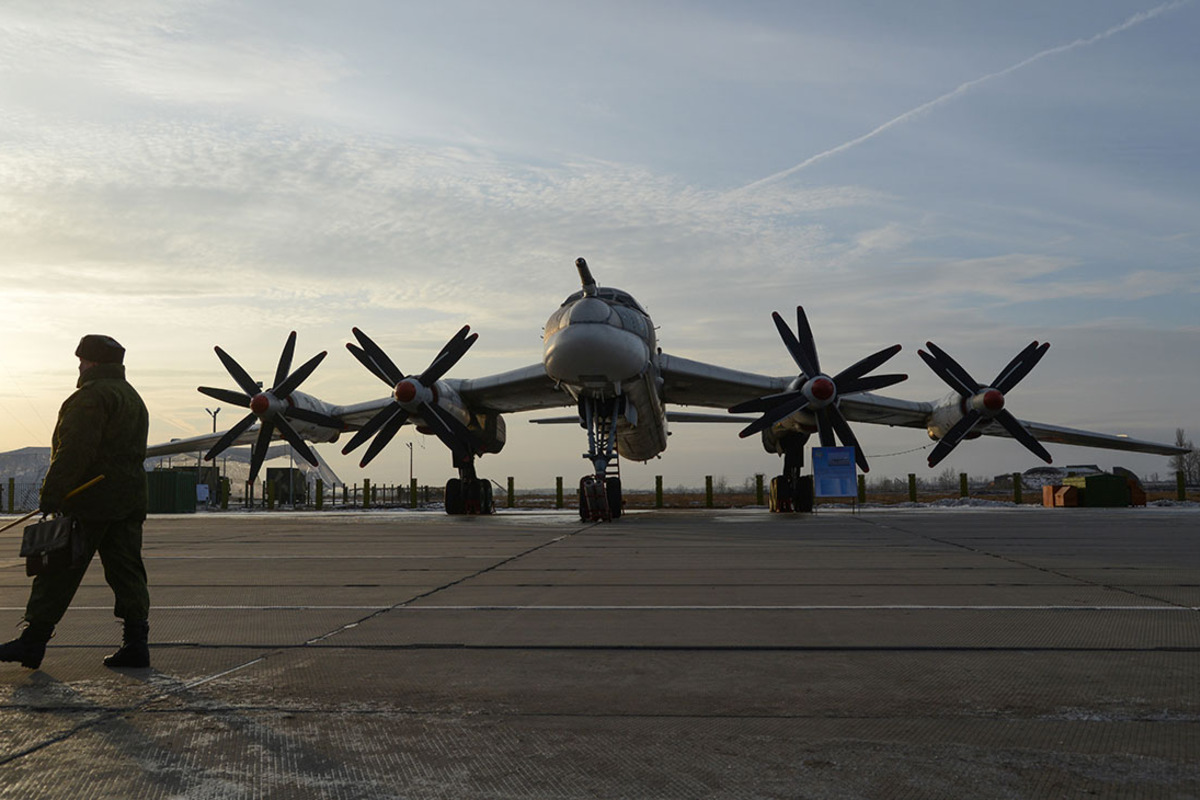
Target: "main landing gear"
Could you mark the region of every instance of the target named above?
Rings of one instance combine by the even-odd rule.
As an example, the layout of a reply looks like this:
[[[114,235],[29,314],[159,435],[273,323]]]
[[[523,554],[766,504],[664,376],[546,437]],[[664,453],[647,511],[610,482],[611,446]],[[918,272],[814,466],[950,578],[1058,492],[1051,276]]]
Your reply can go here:
[[[473,460],[464,466],[459,467],[460,478],[453,478],[448,481],[445,488],[445,510],[448,515],[469,515],[492,514],[494,510],[493,492],[490,480],[478,478],[475,473]]]
[[[804,452],[808,436],[794,435],[781,440],[784,454],[784,469],[782,474],[773,478],[770,483],[770,511],[775,513],[792,512],[813,512],[813,477],[802,475]]]
[[[584,397],[580,399],[579,408],[581,425],[588,431],[589,451],[583,457],[589,460],[594,468],[594,473],[581,478],[579,486],[579,512],[582,521],[609,521],[619,518],[623,511],[623,505],[618,456],[616,450],[616,435],[619,416],[623,409],[624,397],[618,396],[611,399]]]

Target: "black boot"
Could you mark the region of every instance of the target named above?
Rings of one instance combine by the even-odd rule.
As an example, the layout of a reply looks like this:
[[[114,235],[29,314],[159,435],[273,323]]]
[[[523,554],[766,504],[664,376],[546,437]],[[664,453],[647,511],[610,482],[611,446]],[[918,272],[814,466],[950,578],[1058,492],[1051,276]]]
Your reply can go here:
[[[148,645],[148,621],[144,620],[132,621],[124,620],[123,644],[116,652],[104,659],[104,665],[108,667],[123,668],[148,668],[150,664]]]
[[[53,627],[47,630],[31,625],[25,628],[19,637],[0,646],[0,661],[11,662],[19,662],[28,669],[38,669],[43,659],[48,641],[53,633]]]

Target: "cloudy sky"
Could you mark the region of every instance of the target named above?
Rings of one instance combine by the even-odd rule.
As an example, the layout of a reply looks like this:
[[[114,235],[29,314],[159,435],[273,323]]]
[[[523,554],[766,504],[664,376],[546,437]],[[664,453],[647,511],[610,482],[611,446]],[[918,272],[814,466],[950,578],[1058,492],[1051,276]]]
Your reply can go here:
[[[127,346],[129,375],[151,408],[153,442],[205,432],[213,425],[197,385],[233,386],[211,349],[218,344],[267,382],[289,331],[299,331],[298,361],[326,349],[331,355],[302,389],[338,404],[376,398],[386,390],[344,351],[353,325],[373,335],[406,371],[419,371],[464,322],[481,338],[449,377],[478,376],[540,361],[542,322],[578,284],[573,259],[587,257],[599,282],[631,291],[653,315],[664,351],[775,375],[795,371],[769,317],[805,305],[827,369],[896,342],[905,347],[892,363],[912,377],[890,393],[913,400],[940,397],[947,391],[915,354],[931,338],[986,381],[1031,339],[1053,343],[1047,357],[1008,399],[1018,417],[1169,442],[1180,426],[1200,441],[1200,49],[1200,2],[1085,0],[1061,2],[437,2],[8,1],[0,5],[0,313],[0,450],[48,444],[58,405],[73,387],[79,335],[105,331]],[[626,484],[648,486],[661,473],[669,486],[778,471],[778,460],[728,426],[677,426],[662,461],[624,466]],[[507,450],[482,462],[481,474],[543,487],[585,472],[583,430],[532,425],[512,416]],[[334,445],[319,448],[345,480],[407,481],[410,441],[419,478],[434,484],[452,474],[443,448],[408,429],[364,473]],[[876,475],[928,474],[924,432],[857,426]],[[1009,440],[967,441],[942,466],[984,476],[1038,464]],[[1123,464],[1145,474],[1167,471],[1166,458],[1050,446],[1057,463]],[[228,407],[216,419],[223,430],[242,415]]]

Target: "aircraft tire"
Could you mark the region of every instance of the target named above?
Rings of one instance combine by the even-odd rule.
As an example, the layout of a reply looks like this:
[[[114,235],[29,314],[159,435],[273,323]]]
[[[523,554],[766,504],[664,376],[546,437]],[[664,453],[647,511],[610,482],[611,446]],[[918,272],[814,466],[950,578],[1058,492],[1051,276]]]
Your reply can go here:
[[[605,480],[605,492],[611,519],[617,519],[623,514],[623,507],[622,490],[620,478],[614,477]]]
[[[494,502],[493,488],[490,481],[485,479],[480,479],[480,509],[479,513],[487,515],[493,514],[495,509]]]
[[[445,489],[445,510],[448,515],[459,515],[464,513],[464,494],[461,480],[457,478],[448,479]]]

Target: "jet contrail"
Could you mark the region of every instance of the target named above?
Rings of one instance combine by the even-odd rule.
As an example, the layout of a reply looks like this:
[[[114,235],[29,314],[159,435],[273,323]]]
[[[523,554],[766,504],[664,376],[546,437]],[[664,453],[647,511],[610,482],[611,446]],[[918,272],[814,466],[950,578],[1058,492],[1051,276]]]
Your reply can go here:
[[[1096,43],[1162,14],[1190,4],[1193,0],[1176,0],[1134,15],[1121,23],[1089,38],[1083,38],[1039,52],[1002,70],[966,82],[949,92],[904,113],[888,121],[866,134],[813,156],[790,168],[745,185],[733,192],[738,193],[749,191],[780,180],[821,161],[852,148],[892,128],[962,95],[983,83],[1012,73],[1044,58]]]

